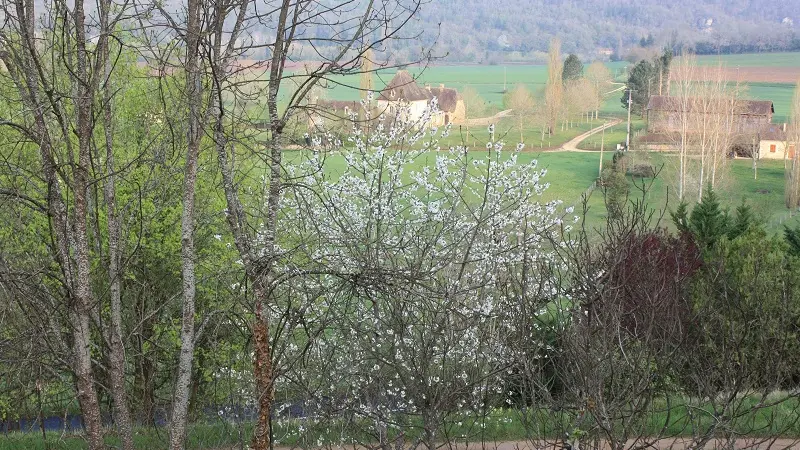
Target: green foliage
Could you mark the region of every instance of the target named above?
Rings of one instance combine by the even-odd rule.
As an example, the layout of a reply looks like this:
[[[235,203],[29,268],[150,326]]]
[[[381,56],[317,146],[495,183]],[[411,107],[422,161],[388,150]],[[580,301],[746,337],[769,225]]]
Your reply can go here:
[[[631,71],[627,83],[627,89],[630,90],[631,109],[631,113],[642,115],[649,99],[649,95],[651,91],[653,82],[656,78],[656,72],[652,63],[645,60],[640,60]],[[621,101],[623,108],[628,109],[629,93],[626,89],[621,97]]]
[[[619,218],[623,215],[627,201],[630,188],[627,180],[624,160],[624,156],[621,152],[616,152],[612,160],[612,164],[610,168],[605,170],[602,176],[602,183],[604,187],[605,201],[608,217],[611,220]]]
[[[564,82],[573,81],[577,80],[581,78],[583,74],[583,64],[576,54],[569,54],[564,62],[562,74],[562,79]]]
[[[715,369],[706,374],[720,384],[735,371],[739,377],[759,386],[782,386],[796,376],[800,344],[797,325],[800,320],[800,274],[796,269],[797,260],[787,254],[786,245],[779,236],[768,236],[761,227],[749,227],[744,233],[733,239],[722,238],[705,256],[706,264],[694,284],[694,306],[699,328],[703,330],[698,354],[712,363],[707,366]]]
[[[792,227],[784,226],[784,239],[787,245],[787,250],[791,255],[796,257],[800,257],[800,226]]]
[[[651,95],[659,94],[660,88],[666,88],[666,84],[669,77],[669,69],[673,56],[672,51],[666,48],[663,53],[652,61],[642,60],[638,62],[630,72],[627,82],[627,87],[631,92],[631,113],[639,114],[643,116]],[[628,109],[628,91],[624,91],[620,100],[624,109]]]
[[[700,203],[692,209],[689,219],[689,226],[697,241],[701,248],[710,249],[718,240],[727,235],[729,226],[729,219],[727,211],[722,208],[716,194],[709,184],[704,192]]]
[[[732,222],[730,224],[728,231],[728,238],[732,240],[744,234],[753,227],[761,225],[753,212],[751,207],[743,202],[741,205],[736,208],[736,212]]]
[[[689,214],[688,207],[688,203],[685,201],[681,201],[678,206],[676,210],[670,213],[673,223],[676,227],[678,231],[682,234],[691,232],[688,215]]]

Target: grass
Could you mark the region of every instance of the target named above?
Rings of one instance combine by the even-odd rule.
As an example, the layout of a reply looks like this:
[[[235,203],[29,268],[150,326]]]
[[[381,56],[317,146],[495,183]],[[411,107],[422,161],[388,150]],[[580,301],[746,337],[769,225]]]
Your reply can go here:
[[[619,124],[609,128],[603,133],[597,133],[590,136],[579,145],[579,148],[586,150],[600,151],[602,143],[605,151],[614,151],[616,148],[616,144],[624,144],[626,140],[627,130],[627,123],[624,121]],[[632,118],[631,125],[632,140],[636,133],[645,128],[646,124],[643,119]]]
[[[791,84],[777,83],[748,83],[748,89],[746,94],[749,98],[758,99],[772,100],[774,104],[775,114],[773,118],[773,123],[779,123],[788,122],[791,111],[791,105],[795,89],[795,85]]]
[[[768,231],[781,232],[783,225],[795,226],[800,224],[797,215],[790,218],[784,203],[784,170],[782,161],[759,161],[757,179],[755,179],[751,159],[736,159],[729,162],[730,172],[716,189],[723,205],[732,211],[741,204],[748,204],[765,224]],[[653,186],[646,198],[652,208],[659,210],[672,210],[678,205],[676,184],[677,176],[677,154],[633,152],[631,164],[646,163],[661,169],[659,176],[653,182]],[[697,200],[697,186],[690,186],[686,200],[691,203]]]
[[[758,178],[754,180],[751,159],[729,160],[730,170],[717,189],[722,205],[732,210],[743,203],[748,204],[763,221],[770,232],[780,232],[784,224],[793,226],[800,225],[797,215],[790,218],[784,203],[784,170],[782,161],[761,160],[758,166]],[[561,199],[565,206],[575,206],[578,211],[582,197],[594,183],[599,174],[600,152],[537,151],[535,145],[531,145],[517,157],[520,163],[527,163],[536,158],[540,167],[547,168],[548,173],[541,181],[550,185],[543,195],[542,201]],[[630,164],[649,164],[661,170],[656,180],[647,180],[653,184],[646,197],[650,207],[658,211],[670,211],[678,205],[676,193],[677,156],[673,154],[642,152],[629,152]],[[602,191],[596,190],[589,199],[586,223],[591,228],[602,226],[606,214]],[[326,169],[333,174],[341,173],[345,164],[342,156],[333,154],[326,159]],[[426,156],[419,159],[406,172],[434,164],[434,153],[430,153],[430,157]],[[603,167],[610,167],[614,151],[606,151],[603,156]],[[696,202],[696,190],[691,188],[686,200]],[[484,156],[480,146],[471,154],[476,158]],[[630,180],[632,196],[638,192],[633,180]],[[617,135],[621,131],[615,128],[611,135]],[[666,215],[667,221],[661,226],[671,226]]]
[[[719,60],[730,67],[734,67],[738,66],[745,67],[800,67],[800,52],[777,52],[773,53],[754,53],[746,54],[724,55],[719,56],[715,55],[703,55],[698,57],[699,64],[704,65],[715,65]]]
[[[538,149],[550,149],[559,147],[569,140],[586,131],[590,130],[603,124],[607,120],[600,119],[596,120],[577,122],[573,123],[570,128],[562,129],[559,125],[552,135],[542,135],[540,127],[528,125],[522,127],[522,142],[526,143],[528,149],[534,151]],[[469,127],[469,139],[467,133],[466,126],[455,125],[450,136],[440,142],[442,146],[448,146],[459,145],[465,141],[472,148],[477,150],[482,149],[489,138],[487,126],[482,125]],[[513,118],[503,118],[496,125],[496,137],[514,145],[520,141],[520,132],[518,122]]]
[[[561,437],[565,430],[573,431],[571,413],[546,409],[490,409],[484,417],[468,412],[454,414],[449,418],[444,430],[440,430],[440,441],[445,436],[456,442],[496,442]],[[300,419],[274,421],[275,445],[309,448],[331,445],[374,442],[373,438],[365,432],[372,423],[352,424],[336,421],[317,422]],[[754,408],[758,402],[758,396],[749,396],[738,400],[736,410],[740,417],[732,423],[732,430],[746,437],[761,437],[776,436],[791,438],[800,436],[800,424],[797,418],[797,411],[800,406],[797,398],[788,399],[775,405],[760,409]],[[709,411],[713,409],[705,402],[691,402],[685,399],[673,399],[668,409],[665,399],[654,401],[652,409],[641,416],[641,434],[645,436],[663,435],[667,437],[690,436],[693,430],[707,430],[715,419]],[[211,423],[197,423],[190,426],[187,444],[188,449],[230,449],[248,445],[254,425],[250,422],[236,423],[218,421]],[[12,433],[0,437],[0,450],[24,449],[39,450],[81,450],[87,447],[80,435],[63,436],[53,432],[48,434],[45,441],[39,433]],[[167,448],[166,429],[140,428],[135,430],[135,448],[157,450]],[[404,429],[407,442],[419,437],[422,432],[418,418],[411,417]],[[587,417],[580,424],[582,432],[593,432],[592,417]],[[113,447],[119,446],[119,439],[109,434],[106,438],[106,445]],[[362,430],[354,433],[353,428]],[[390,429],[390,438],[394,431]]]

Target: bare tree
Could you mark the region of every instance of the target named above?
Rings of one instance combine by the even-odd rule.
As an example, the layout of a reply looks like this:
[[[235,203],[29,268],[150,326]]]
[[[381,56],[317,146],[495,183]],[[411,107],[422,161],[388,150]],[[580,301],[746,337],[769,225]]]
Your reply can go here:
[[[366,99],[369,93],[375,90],[374,81],[374,77],[375,55],[372,48],[368,48],[362,56],[360,80],[361,98]]]
[[[512,110],[512,114],[515,119],[520,135],[520,142],[524,142],[524,130],[525,126],[531,123],[535,105],[535,100],[531,92],[523,85],[519,84],[514,87],[508,94],[507,102],[505,102],[505,106]]]
[[[476,141],[476,138],[470,134],[470,119],[474,119],[484,117],[487,112],[487,103],[474,88],[468,85],[464,89],[461,94],[464,103],[465,113],[466,142],[474,146]]]
[[[695,86],[697,61],[695,56],[690,54],[684,54],[677,61],[674,68],[674,78],[675,94],[669,99],[670,109],[675,111],[675,119],[678,123],[679,127],[677,134],[679,157],[677,187],[679,200],[683,200],[687,190],[687,177],[691,160],[691,134],[693,130],[693,121],[696,114],[694,100],[696,85]]]
[[[595,97],[592,98],[595,102],[594,115],[594,119],[598,119],[599,114],[599,110],[602,105],[604,93],[610,90],[611,86],[610,83],[613,79],[610,71],[602,62],[596,61],[587,67],[585,77],[592,85],[594,88]]]
[[[793,98],[791,113],[791,122],[787,134],[787,140],[785,154],[790,160],[790,164],[786,168],[785,197],[786,207],[793,211],[800,205],[800,81],[799,79]]]
[[[545,104],[547,119],[548,133],[553,134],[558,121],[563,115],[563,93],[564,89],[562,80],[563,64],[561,57],[560,50],[561,43],[557,38],[551,39],[548,55],[548,77],[545,89]]]

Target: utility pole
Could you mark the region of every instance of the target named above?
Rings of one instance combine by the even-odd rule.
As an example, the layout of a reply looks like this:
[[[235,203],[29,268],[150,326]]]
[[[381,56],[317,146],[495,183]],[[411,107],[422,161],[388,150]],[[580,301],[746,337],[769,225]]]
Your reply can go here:
[[[626,141],[625,152],[629,151],[630,140],[631,126],[631,121],[632,97],[632,90],[628,87],[628,103],[627,126],[627,130]]]
[[[602,180],[603,161],[604,147],[604,132],[606,128],[605,123],[602,130],[601,139],[600,159],[599,166],[599,176]]]

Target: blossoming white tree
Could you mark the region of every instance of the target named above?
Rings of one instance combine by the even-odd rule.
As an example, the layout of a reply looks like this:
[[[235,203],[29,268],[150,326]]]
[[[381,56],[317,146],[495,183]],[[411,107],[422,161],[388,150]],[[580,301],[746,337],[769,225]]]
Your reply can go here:
[[[435,100],[426,115],[414,122],[399,110],[391,117],[369,118],[357,122],[358,112],[353,112],[351,136],[334,152],[318,153],[289,170],[289,176],[299,179],[281,200],[284,207],[279,224],[311,239],[302,239],[302,264],[308,273],[326,273],[314,281],[326,286],[324,311],[337,310],[334,328],[318,335],[313,354],[324,356],[325,371],[298,367],[295,377],[317,401],[319,411],[340,415],[346,410],[355,419],[350,423],[360,427],[365,419],[372,424],[370,433],[348,433],[352,436],[369,436],[388,449],[393,428],[412,430],[418,444],[434,449],[437,441],[445,436],[459,412],[488,409],[488,399],[507,395],[502,376],[513,364],[514,354],[508,346],[511,322],[498,319],[509,316],[523,304],[517,296],[549,289],[547,280],[530,272],[540,264],[553,261],[552,247],[570,227],[562,222],[561,201],[544,201],[546,169],[539,168],[536,161],[521,162],[521,145],[507,152],[503,142],[495,141],[493,125],[485,152],[468,152],[464,146],[440,149],[437,139],[450,131],[425,128],[427,118],[437,110]],[[333,173],[323,165],[342,162],[341,172]],[[525,284],[516,292],[504,287],[513,280]],[[319,369],[324,363],[307,361]],[[314,138],[316,144],[328,139]],[[296,258],[286,264],[299,264]]]

